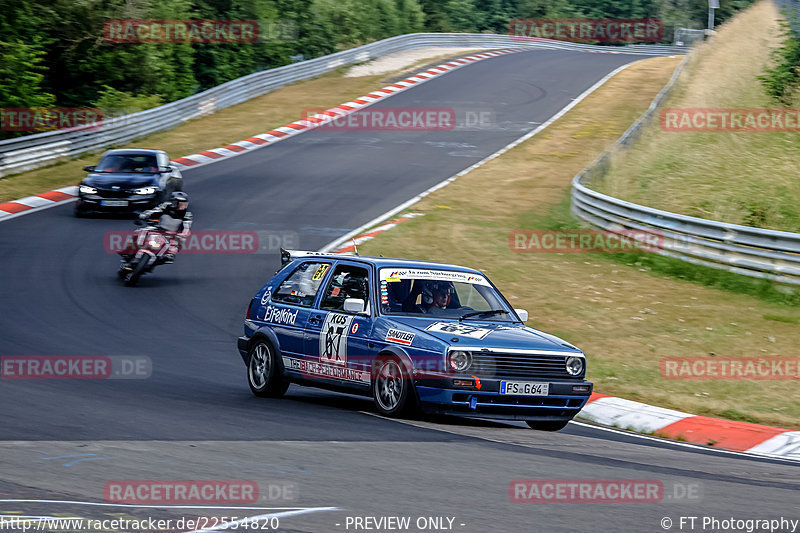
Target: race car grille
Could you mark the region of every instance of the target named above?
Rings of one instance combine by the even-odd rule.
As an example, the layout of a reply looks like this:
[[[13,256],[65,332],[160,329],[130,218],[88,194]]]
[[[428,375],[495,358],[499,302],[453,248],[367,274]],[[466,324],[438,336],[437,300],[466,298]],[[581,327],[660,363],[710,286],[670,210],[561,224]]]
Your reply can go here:
[[[551,356],[524,354],[490,353],[486,352],[472,352],[472,364],[468,372],[480,377],[493,378],[510,378],[551,377],[556,378],[573,377],[567,373],[565,365],[566,356]]]
[[[98,189],[97,195],[106,198],[127,198],[132,194],[132,190],[122,189],[117,190],[107,189]]]

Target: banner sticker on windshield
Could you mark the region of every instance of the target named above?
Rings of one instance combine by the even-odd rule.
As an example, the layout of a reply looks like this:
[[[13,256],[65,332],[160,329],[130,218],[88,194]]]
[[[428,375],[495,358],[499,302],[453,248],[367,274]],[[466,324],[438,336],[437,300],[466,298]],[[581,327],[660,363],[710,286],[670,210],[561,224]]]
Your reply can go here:
[[[326,273],[330,266],[329,264],[321,264],[317,269],[313,276],[312,277],[312,281],[318,281],[323,279]]]
[[[451,334],[478,339],[482,339],[488,335],[493,330],[489,329],[466,325],[461,323],[441,322],[436,322],[425,328],[428,331]]]
[[[436,280],[458,282],[489,286],[489,282],[484,276],[468,272],[464,272],[441,270],[417,269],[393,269],[385,268],[380,270],[380,279],[389,282],[398,282],[406,279],[411,280],[415,279]]]

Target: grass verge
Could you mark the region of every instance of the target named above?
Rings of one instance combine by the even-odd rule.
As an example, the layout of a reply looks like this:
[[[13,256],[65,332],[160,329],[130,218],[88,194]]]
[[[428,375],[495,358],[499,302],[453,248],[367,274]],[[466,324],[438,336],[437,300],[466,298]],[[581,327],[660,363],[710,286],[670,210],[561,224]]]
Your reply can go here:
[[[591,185],[597,190],[633,202],[687,215],[749,226],[800,232],[800,141],[796,132],[665,132],[657,119],[647,128],[641,140],[631,149],[615,154],[608,174]],[[681,75],[664,108],[733,108],[746,109],[773,108],[778,106],[766,94],[757,78],[771,63],[770,52],[780,45],[779,14],[774,3],[765,0],[727,22],[712,40],[699,46],[691,63]]]
[[[589,376],[599,392],[707,416],[735,418],[790,428],[800,428],[800,402],[796,398],[797,381],[682,381],[662,379],[659,368],[661,358],[685,356],[799,356],[800,336],[794,321],[800,319],[800,307],[690,283],[656,274],[649,265],[619,262],[623,254],[578,254],[516,253],[509,248],[509,232],[517,228],[548,229],[573,223],[564,204],[572,178],[622,134],[668,80],[681,58],[653,58],[631,65],[540,134],[414,204],[413,211],[425,213],[360,246],[361,254],[417,258],[479,267],[493,279],[514,306],[530,310],[529,325],[557,335],[583,348],[589,360]]]

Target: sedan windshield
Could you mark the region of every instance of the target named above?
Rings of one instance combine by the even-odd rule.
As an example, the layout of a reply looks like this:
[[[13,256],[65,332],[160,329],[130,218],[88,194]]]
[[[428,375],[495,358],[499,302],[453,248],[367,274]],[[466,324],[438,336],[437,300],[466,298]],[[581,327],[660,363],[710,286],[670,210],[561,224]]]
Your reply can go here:
[[[154,156],[148,155],[118,154],[105,156],[96,167],[94,172],[111,172],[134,173],[154,173],[158,171],[156,159]]]
[[[434,316],[438,318],[449,318],[461,320],[488,320],[509,322],[516,321],[516,317],[511,311],[497,291],[493,288],[485,277],[474,273],[442,270],[383,268],[380,272],[380,289],[381,309],[384,314],[416,316]]]

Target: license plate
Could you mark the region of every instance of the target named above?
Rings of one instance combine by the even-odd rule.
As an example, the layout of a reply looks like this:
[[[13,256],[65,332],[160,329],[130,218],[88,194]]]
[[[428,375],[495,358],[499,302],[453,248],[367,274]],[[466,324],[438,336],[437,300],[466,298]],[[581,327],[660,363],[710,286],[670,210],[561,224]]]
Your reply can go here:
[[[540,396],[547,396],[549,393],[549,383],[517,381],[501,381],[500,390],[500,394],[507,395]]]
[[[128,201],[126,200],[101,200],[100,205],[102,206],[115,207],[119,207],[128,206]]]

